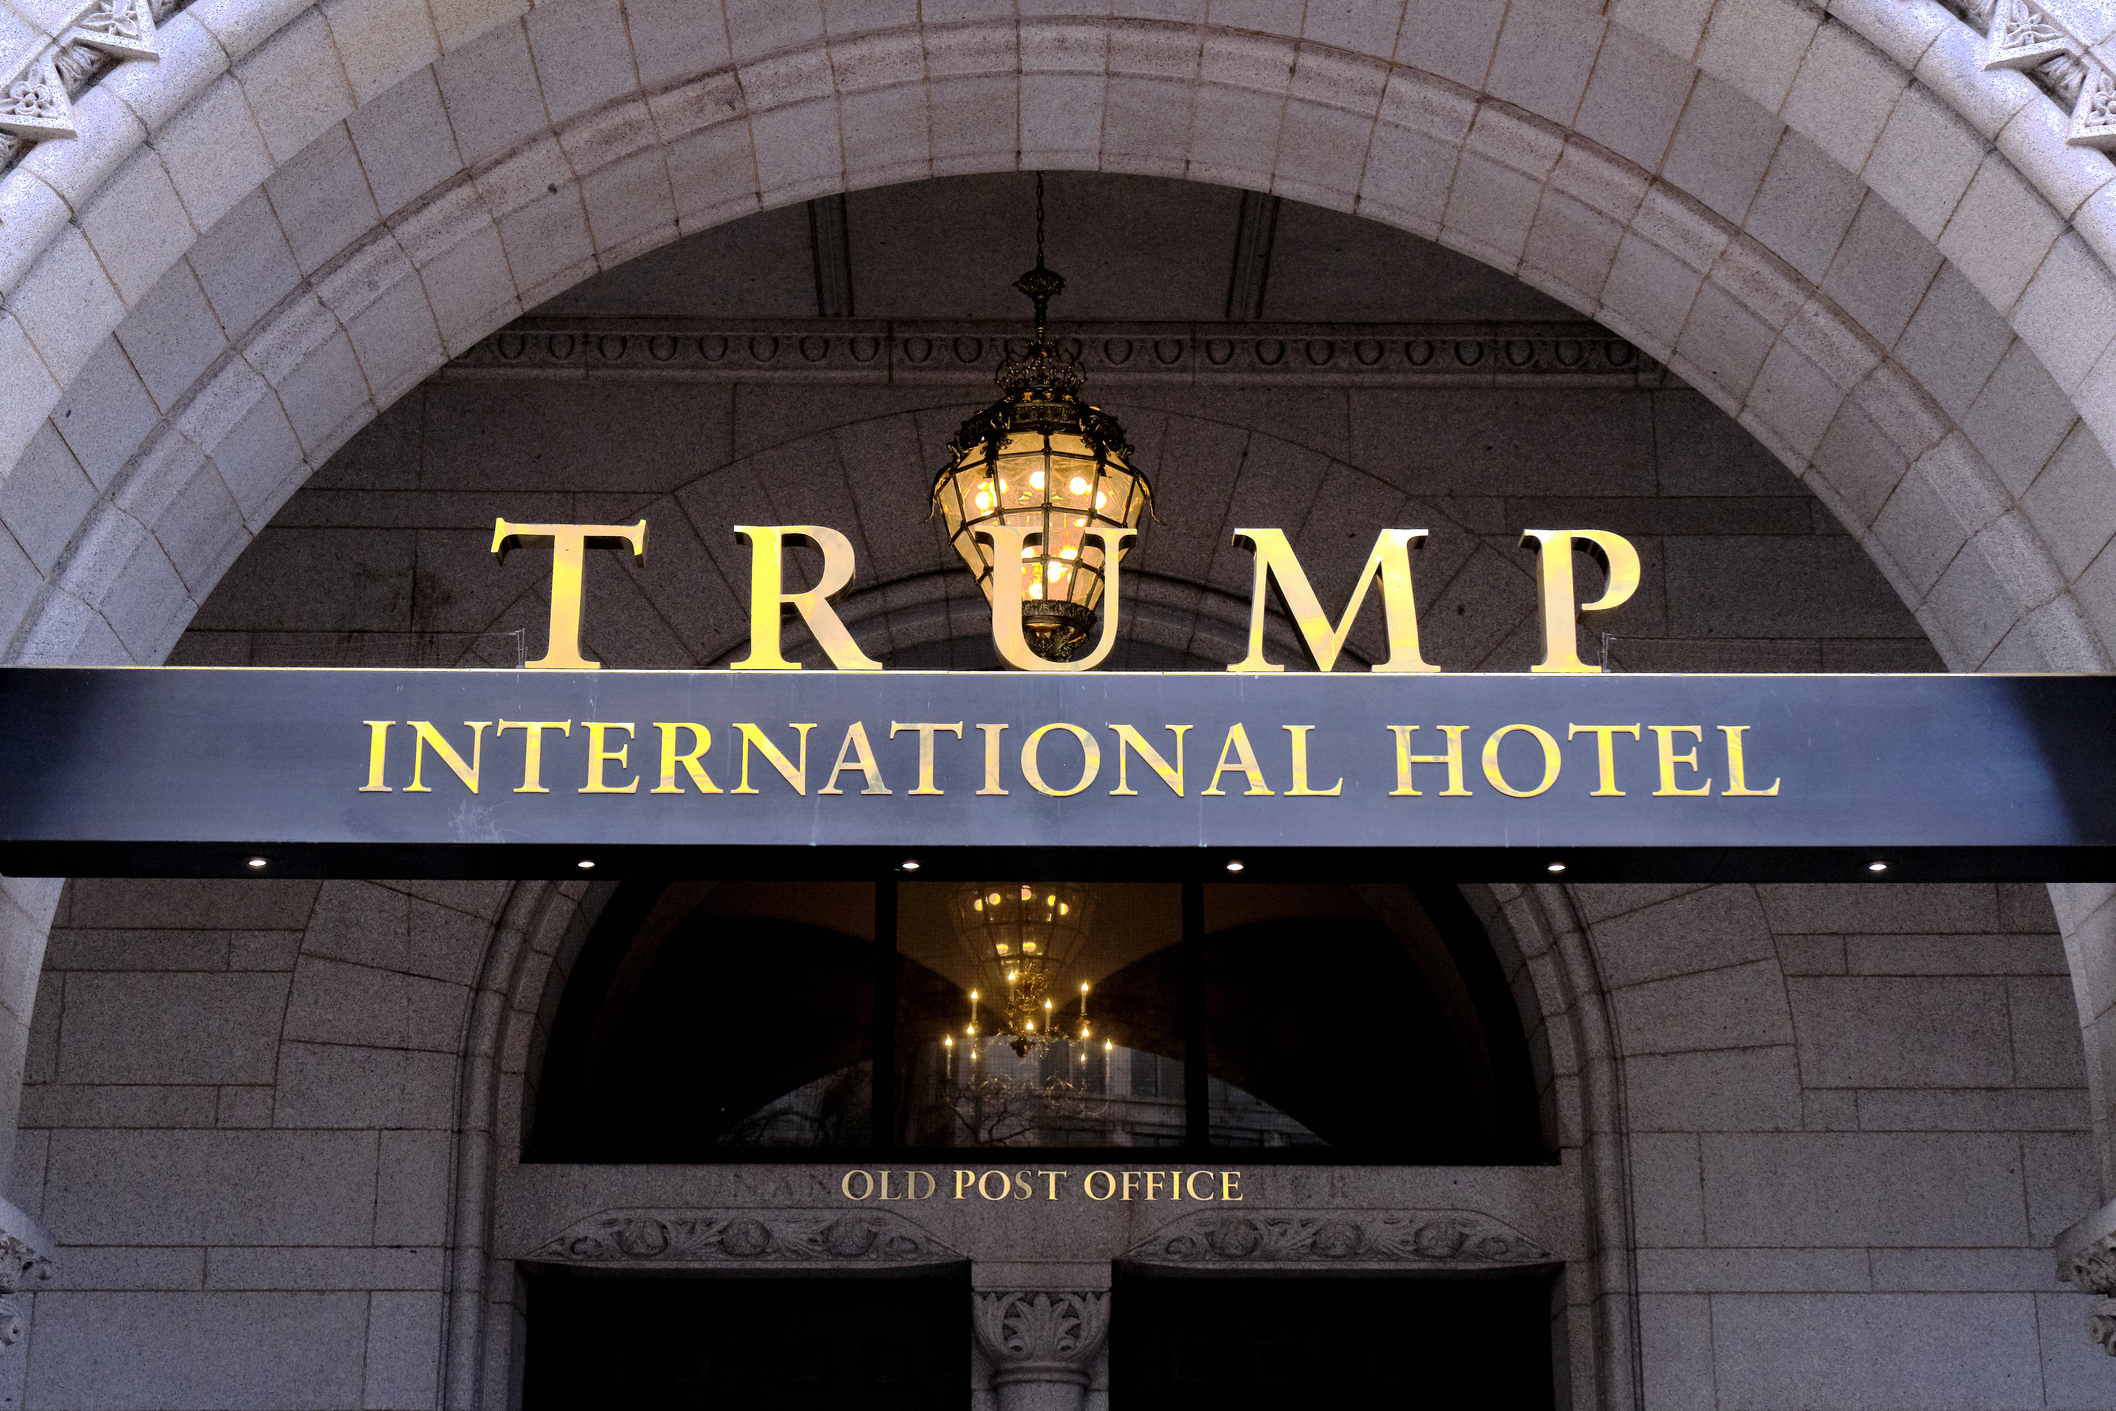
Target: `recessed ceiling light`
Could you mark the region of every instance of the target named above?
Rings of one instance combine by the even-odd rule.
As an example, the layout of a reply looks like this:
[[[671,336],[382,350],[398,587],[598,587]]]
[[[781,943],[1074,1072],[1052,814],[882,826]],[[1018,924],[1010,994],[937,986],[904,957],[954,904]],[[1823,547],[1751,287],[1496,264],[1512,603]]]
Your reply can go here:
[[[1546,869],[1549,873],[1558,874],[1565,872],[1568,865],[1561,861],[1553,861],[1548,864]]]
[[[920,868],[920,863],[914,859],[906,859],[900,865],[900,870],[907,872],[917,872]]]
[[[1225,864],[1225,870],[1230,873],[1241,873],[1244,869],[1244,864],[1238,860],[1231,860]]]
[[[1871,873],[1879,874],[1887,871],[1889,867],[1888,863],[1884,861],[1872,861],[1867,866],[1867,870]]]
[[[578,868],[585,870],[592,870],[596,865],[594,861],[590,859],[582,859],[577,864]]]
[[[247,860],[247,865],[252,869],[264,869],[268,864],[268,859],[261,857],[252,857]]]

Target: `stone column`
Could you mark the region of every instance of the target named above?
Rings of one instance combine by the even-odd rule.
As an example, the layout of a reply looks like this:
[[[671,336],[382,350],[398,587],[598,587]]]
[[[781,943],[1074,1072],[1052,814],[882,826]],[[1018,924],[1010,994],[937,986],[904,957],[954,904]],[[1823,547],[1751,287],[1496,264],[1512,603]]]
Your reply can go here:
[[[973,1325],[978,1346],[990,1369],[998,1411],[1084,1411],[1094,1362],[1107,1336],[1110,1294],[1105,1291],[981,1291],[973,1294]]]

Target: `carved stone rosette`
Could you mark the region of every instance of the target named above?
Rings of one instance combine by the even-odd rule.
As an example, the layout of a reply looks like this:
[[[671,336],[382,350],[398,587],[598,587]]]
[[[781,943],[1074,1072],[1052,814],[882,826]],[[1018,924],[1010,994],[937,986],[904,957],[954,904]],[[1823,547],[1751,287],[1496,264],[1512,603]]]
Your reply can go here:
[[[2082,1245],[2059,1261],[2058,1277],[2100,1297],[2087,1315],[2088,1336],[2110,1356],[2116,1356],[2116,1231]]]
[[[1126,1253],[1130,1262],[1169,1265],[1243,1264],[1260,1267],[1313,1267],[1318,1264],[1469,1267],[1552,1263],[1556,1257],[1519,1231],[1481,1212],[1458,1210],[1371,1212],[1286,1212],[1261,1210],[1241,1213],[1217,1211],[1190,1215],[1167,1225]]]
[[[956,1262],[964,1257],[909,1220],[890,1212],[814,1213],[779,1210],[696,1211],[680,1210],[613,1210],[579,1221],[538,1245],[524,1257],[534,1262],[568,1264],[650,1264],[669,1267],[707,1267],[732,1263],[824,1267],[851,1264],[928,1264]]]
[[[973,1325],[978,1345],[994,1373],[992,1382],[1001,1411],[1081,1411],[1094,1361],[1108,1333],[1109,1294],[1096,1291],[980,1293],[973,1295]]]

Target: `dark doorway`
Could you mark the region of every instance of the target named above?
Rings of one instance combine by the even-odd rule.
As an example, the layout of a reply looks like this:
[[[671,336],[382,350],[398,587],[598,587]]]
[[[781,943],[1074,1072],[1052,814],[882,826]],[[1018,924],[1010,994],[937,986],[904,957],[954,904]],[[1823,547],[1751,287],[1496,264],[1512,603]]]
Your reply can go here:
[[[883,1278],[542,1278],[531,1285],[524,1411],[567,1411],[606,1406],[641,1411],[901,1411],[962,1404],[969,1381],[970,1303],[967,1277]]]
[[[1112,1300],[1111,1411],[1261,1411],[1292,1406],[1478,1407],[1480,1411],[1548,1411],[1553,1400],[1549,1285],[1541,1280],[1139,1277],[1121,1280]]]

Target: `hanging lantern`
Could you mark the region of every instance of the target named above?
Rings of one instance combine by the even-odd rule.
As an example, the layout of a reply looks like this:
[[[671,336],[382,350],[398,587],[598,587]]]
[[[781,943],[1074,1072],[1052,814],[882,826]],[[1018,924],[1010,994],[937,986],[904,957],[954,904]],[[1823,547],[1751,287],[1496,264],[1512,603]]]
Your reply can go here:
[[[1030,650],[1049,661],[1065,661],[1089,638],[1103,593],[1107,567],[1102,544],[1087,537],[1089,529],[1136,529],[1150,508],[1151,486],[1132,464],[1135,453],[1116,417],[1079,400],[1084,376],[1077,362],[1048,339],[1048,302],[1064,289],[1064,278],[1042,265],[1042,181],[1038,179],[1038,263],[1014,285],[1035,303],[1035,331],[1026,352],[1005,358],[995,378],[1002,398],[963,423],[949,445],[950,459],[933,484],[932,499],[944,517],[953,546],[977,579],[989,603],[993,600],[992,544],[978,539],[977,529],[999,525],[1021,533],[1026,584],[1021,615]]]

